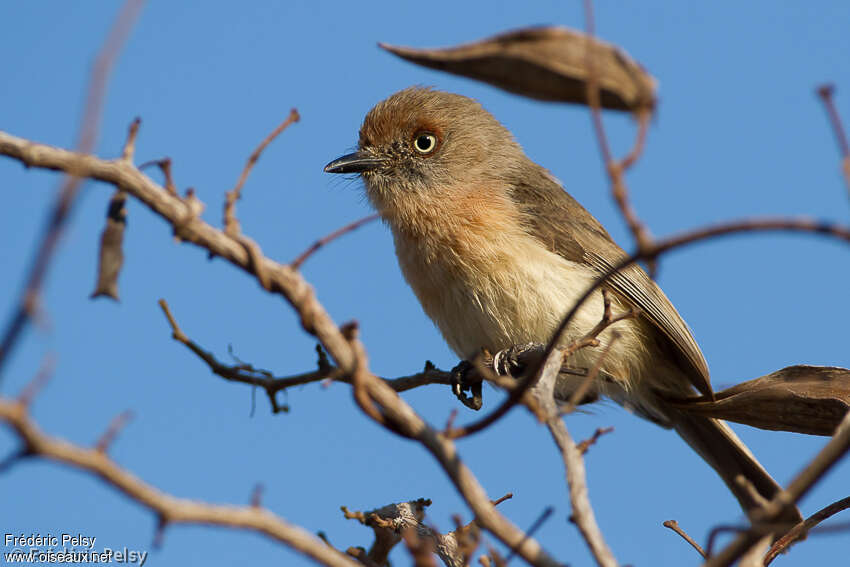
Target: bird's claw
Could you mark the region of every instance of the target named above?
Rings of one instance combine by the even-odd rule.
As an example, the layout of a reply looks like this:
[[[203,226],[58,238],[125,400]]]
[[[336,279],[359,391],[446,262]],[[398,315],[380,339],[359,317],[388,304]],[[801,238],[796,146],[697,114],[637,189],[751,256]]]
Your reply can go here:
[[[467,407],[477,411],[483,406],[482,383],[482,379],[476,370],[473,364],[468,361],[464,360],[451,370],[451,383],[452,391],[457,398]],[[467,391],[472,395],[466,395]]]
[[[543,348],[543,345],[536,343],[528,343],[521,345],[515,345],[497,352],[493,357],[492,367],[499,375],[517,378],[523,375],[539,359],[539,355]]]

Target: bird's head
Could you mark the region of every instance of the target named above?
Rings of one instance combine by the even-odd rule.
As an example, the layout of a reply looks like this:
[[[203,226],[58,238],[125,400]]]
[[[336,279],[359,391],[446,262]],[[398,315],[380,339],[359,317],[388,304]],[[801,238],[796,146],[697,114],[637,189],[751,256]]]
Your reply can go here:
[[[407,204],[418,201],[437,203],[442,200],[457,198],[501,182],[515,174],[527,159],[509,131],[475,101],[463,96],[420,87],[410,87],[394,94],[376,105],[366,116],[360,131],[357,151],[334,160],[325,166],[326,173],[359,173],[365,184],[368,197],[380,213],[388,215],[400,205],[399,199]]]

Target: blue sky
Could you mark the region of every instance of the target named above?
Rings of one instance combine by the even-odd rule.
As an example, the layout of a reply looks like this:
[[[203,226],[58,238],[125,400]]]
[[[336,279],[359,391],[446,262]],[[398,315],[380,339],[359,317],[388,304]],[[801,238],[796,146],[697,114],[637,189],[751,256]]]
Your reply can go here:
[[[243,274],[189,246],[176,244],[165,224],[136,202],[130,202],[120,303],[88,300],[95,274],[97,243],[110,188],[89,182],[44,289],[48,324],[28,330],[0,385],[4,394],[17,393],[49,352],[57,356],[56,374],[34,404],[34,415],[46,430],[82,444],[93,443],[113,417],[127,408],[136,413],[110,453],[142,478],[177,496],[223,503],[246,503],[256,482],[265,484],[264,502],[271,510],[311,531],[324,530],[337,548],[370,544],[370,531],[341,517],[339,505],[359,510],[420,497],[432,498],[429,521],[447,531],[453,514],[470,515],[433,460],[418,447],[382,431],[357,410],[345,385],[299,387],[288,394],[291,413],[272,416],[261,392],[252,418],[251,390],[216,378],[171,336],[155,301],[166,297],[184,331],[225,360],[229,344],[239,357],[284,376],[314,368],[313,340],[302,332],[291,309]],[[423,3],[212,2],[148,3],[112,76],[96,153],[117,156],[131,118],[142,117],[136,162],[171,156],[177,185],[196,187],[209,222],[220,223],[221,201],[256,144],[296,106],[303,117],[269,147],[249,179],[237,212],[245,230],[270,257],[287,263],[318,237],[370,212],[359,183],[322,173],[322,165],[353,148],[360,122],[373,103],[410,84],[430,85],[475,97],[512,130],[531,158],[548,167],[627,249],[630,239],[611,201],[585,108],[529,101],[476,82],[415,67],[377,49],[376,41],[417,46],[447,46],[533,23],[582,27],[580,2],[435,2]],[[660,80],[660,104],[644,157],[629,176],[635,207],[657,235],[724,219],[759,214],[805,214],[846,223],[850,211],[833,136],[813,89],[824,81],[837,83],[837,107],[850,122],[850,3],[836,2],[598,2],[598,35],[624,47]],[[693,329],[719,388],[796,363],[848,366],[848,247],[809,236],[759,235],[726,238],[673,253],[662,262],[659,282]],[[638,565],[697,565],[696,553],[660,524],[672,518],[700,542],[713,526],[741,520],[737,504],[714,473],[678,437],[607,403],[566,420],[578,440],[602,426],[616,427],[587,454],[590,494],[599,522],[620,562]],[[73,143],[89,64],[110,25],[118,2],[8,2],[1,9],[0,130],[63,147]],[[428,358],[444,369],[457,363],[399,275],[387,229],[376,222],[329,246],[307,262],[303,271],[336,321],[359,320],[373,370],[386,377],[415,373]],[[548,505],[557,511],[536,534],[546,548],[573,566],[592,564],[569,516],[561,463],[544,430],[520,410],[488,431],[459,443],[459,450],[491,496],[516,495],[499,508],[520,526],[528,528]],[[155,524],[152,514],[85,474],[38,461],[19,464],[0,476],[1,526],[16,533],[77,532],[98,538],[97,546],[150,550]],[[54,173],[31,171],[0,158],[0,180],[5,206],[0,209],[2,322],[10,312],[59,178]],[[171,527],[149,564],[309,563],[294,552],[254,535],[206,527]],[[787,482],[823,444],[825,439],[735,427],[779,482]],[[775,565],[830,564],[847,553],[850,533],[812,537]],[[426,418],[441,425],[456,405],[446,388],[430,387],[404,396]],[[801,504],[806,514],[846,495],[850,463],[843,462]],[[631,144],[632,123],[620,115],[605,120],[618,154]],[[0,454],[15,450],[15,439],[1,431]],[[461,407],[459,420],[475,418]]]

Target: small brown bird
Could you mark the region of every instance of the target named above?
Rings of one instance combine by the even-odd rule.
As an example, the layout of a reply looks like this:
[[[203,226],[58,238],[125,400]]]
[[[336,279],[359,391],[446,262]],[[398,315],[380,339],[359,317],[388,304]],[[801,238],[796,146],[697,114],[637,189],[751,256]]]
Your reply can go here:
[[[424,308],[458,356],[471,360],[483,347],[493,353],[517,345],[547,342],[568,310],[599,275],[626,256],[598,221],[567,193],[550,173],[527,157],[510,132],[475,101],[467,97],[412,86],[377,104],[367,115],[360,130],[358,151],[328,163],[326,173],[360,173],[369,199],[392,231],[400,268]],[[727,425],[719,420],[685,414],[664,400],[712,393],[707,366],[690,330],[660,289],[639,266],[632,266],[611,278],[607,284],[615,309],[639,308],[641,316],[616,323],[619,339],[612,343],[591,394],[607,396],[651,421],[676,430],[719,474],[747,512],[757,507],[759,499],[736,478],[741,474],[763,498],[771,498],[781,489]],[[582,307],[564,336],[564,344],[582,336],[601,320],[604,308],[600,291]],[[562,373],[555,394],[566,402],[583,378]],[[574,365],[590,368],[601,349],[583,349],[577,353]],[[611,329],[599,335],[603,348],[611,342]]]

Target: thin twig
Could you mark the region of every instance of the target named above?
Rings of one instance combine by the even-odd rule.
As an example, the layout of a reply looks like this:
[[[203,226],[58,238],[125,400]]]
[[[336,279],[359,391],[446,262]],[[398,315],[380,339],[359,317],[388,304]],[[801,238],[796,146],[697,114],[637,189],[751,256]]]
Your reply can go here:
[[[172,175],[172,168],[171,170],[172,160],[167,157],[162,159],[150,161],[140,165],[139,168],[141,170],[151,165],[157,165],[163,174],[165,183],[164,187],[166,192],[171,196],[178,197],[178,192],[174,183]]]
[[[614,331],[609,342],[594,362],[594,364],[583,379],[579,386],[572,394],[568,402],[561,411],[561,415],[573,412],[579,403],[585,396],[590,386],[597,379],[603,363],[615,342],[620,339],[621,335]]]
[[[805,538],[810,531],[822,522],[834,515],[842,511],[850,508],[850,497],[846,497],[823,508],[810,516],[790,530],[775,542],[765,555],[764,562],[764,566],[766,567],[780,554],[784,553],[795,543]]]
[[[251,507],[256,508],[260,508],[262,505],[262,498],[265,487],[262,483],[257,483],[254,488],[251,494],[250,503]]]
[[[677,520],[669,520],[662,523],[663,526],[669,528],[680,536],[696,550],[703,558],[708,557],[700,545],[687,534],[678,524]]]
[[[618,162],[614,159],[603,124],[599,87],[592,47],[594,39],[594,17],[592,0],[585,0],[585,32],[587,37],[586,64],[588,70],[587,83],[587,97],[591,112],[591,116],[599,147],[611,184],[612,195],[636,241],[639,250],[648,249],[652,244],[652,238],[646,226],[639,218],[629,199],[628,189],[623,178],[624,171],[634,164],[642,152],[644,146],[651,114],[650,109],[642,109],[638,116],[639,125],[634,148],[622,161]],[[655,261],[647,262],[652,276],[655,271]]]
[[[76,202],[78,191],[85,176],[70,168],[62,183],[47,221],[36,253],[30,267],[26,285],[18,301],[18,306],[7,324],[0,346],[0,372],[28,320],[30,320],[37,306],[41,288],[53,255],[63,234],[65,225]],[[89,154],[93,150],[98,133],[108,78],[114,64],[143,4],[142,0],[127,0],[119,12],[108,36],[98,52],[91,72],[85,106],[75,147],[80,154]]]
[[[50,379],[55,368],[56,358],[52,355],[47,355],[44,358],[38,371],[31,381],[27,384],[18,396],[17,401],[23,406],[28,408],[39,393]]]
[[[601,427],[596,429],[591,437],[582,441],[577,444],[578,449],[582,455],[585,455],[591,446],[595,444],[601,436],[608,434],[614,431],[613,425],[608,427]]]
[[[842,170],[849,195],[850,193],[850,144],[844,131],[843,123],[834,103],[833,96],[835,88],[834,85],[827,84],[818,87],[817,92],[824,104],[837,141],[842,158]]]
[[[824,474],[842,457],[850,450],[850,413],[848,413],[837,429],[835,434],[804,470],[794,478],[785,490],[779,492],[767,505],[753,513],[751,518],[752,526],[738,535],[729,545],[716,555],[712,555],[705,564],[705,567],[724,567],[732,564],[753,545],[788,507],[793,505],[809,491]]]
[[[535,532],[551,517],[554,512],[554,507],[548,505],[531,525],[526,532],[529,537],[534,535]],[[514,557],[515,553],[513,550],[506,556],[505,561],[508,562]]]
[[[505,501],[513,498],[513,493],[506,493],[505,495],[497,499],[492,501],[492,504],[495,506]]]
[[[133,412],[130,410],[125,410],[118,415],[112,420],[104,433],[95,444],[95,450],[102,453],[106,453],[121,431],[133,417]]]
[[[355,230],[368,223],[378,219],[380,216],[378,213],[369,215],[340,228],[317,240],[294,260],[290,263],[290,267],[297,270],[308,258],[322,247],[334,240],[346,234]]]
[[[648,109],[644,108],[637,113],[638,129],[635,142],[632,149],[620,162],[621,171],[627,171],[631,166],[635,164],[642,154],[645,147],[650,122],[653,114]]]
[[[321,359],[317,370],[285,377],[277,377],[270,371],[257,368],[241,361],[235,365],[226,365],[186,335],[179,326],[165,299],[159,299],[159,304],[171,328],[172,338],[185,346],[208,365],[211,371],[225,380],[261,387],[268,395],[273,413],[286,412],[289,408],[278,404],[276,393],[294,387],[329,379],[345,383],[351,383],[352,378],[337,367]],[[400,392],[431,384],[446,385],[451,384],[451,373],[431,367],[419,373],[397,378],[380,378],[395,391]]]
[[[241,198],[241,191],[248,176],[264,150],[272,141],[290,125],[300,119],[299,113],[293,108],[286,119],[273,130],[259,145],[252,153],[249,157],[236,184],[232,190],[226,193],[224,208],[224,222],[225,232],[232,236],[238,235],[241,231],[239,224],[235,216],[235,202]]]

